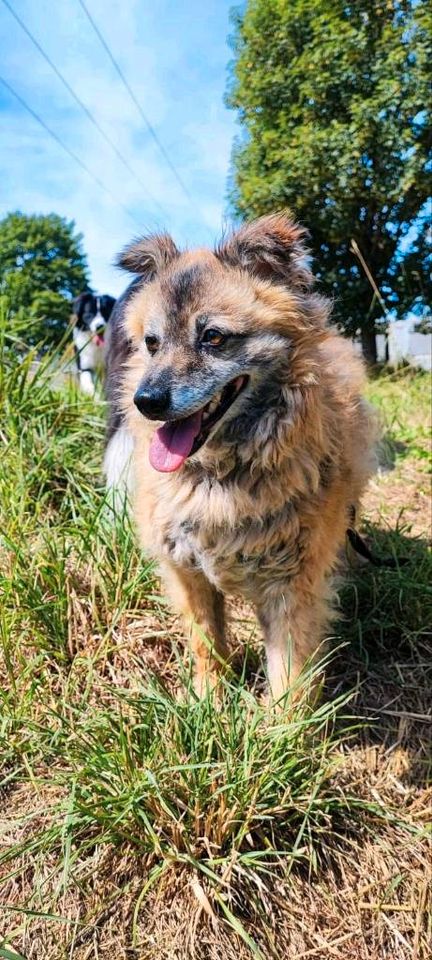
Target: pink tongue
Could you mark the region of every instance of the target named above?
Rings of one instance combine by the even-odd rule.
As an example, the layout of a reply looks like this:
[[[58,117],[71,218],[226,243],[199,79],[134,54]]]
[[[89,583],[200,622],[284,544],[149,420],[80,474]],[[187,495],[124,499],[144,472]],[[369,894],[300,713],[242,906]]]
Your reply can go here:
[[[200,433],[202,414],[201,410],[184,420],[177,423],[167,423],[157,429],[152,437],[149,454],[150,462],[153,468],[161,472],[173,472],[180,467],[191,452],[195,438]]]

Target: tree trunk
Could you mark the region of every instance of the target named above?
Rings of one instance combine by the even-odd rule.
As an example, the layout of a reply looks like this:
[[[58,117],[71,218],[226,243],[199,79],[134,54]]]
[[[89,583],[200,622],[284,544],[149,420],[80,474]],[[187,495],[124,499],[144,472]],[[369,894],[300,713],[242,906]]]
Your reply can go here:
[[[376,335],[374,330],[369,328],[361,329],[361,340],[363,355],[367,364],[371,366],[377,364],[377,354]]]

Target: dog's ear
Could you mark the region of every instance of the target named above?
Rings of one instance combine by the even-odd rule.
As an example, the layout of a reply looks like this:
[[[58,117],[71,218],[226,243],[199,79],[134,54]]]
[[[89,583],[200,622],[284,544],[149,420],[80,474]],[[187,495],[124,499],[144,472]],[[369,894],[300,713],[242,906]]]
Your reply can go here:
[[[310,288],[313,278],[309,265],[309,253],[304,241],[308,234],[306,229],[297,224],[288,213],[279,213],[265,216],[245,224],[221,242],[215,252],[220,261],[231,266],[239,267],[262,279],[271,280],[304,290]]]
[[[86,291],[74,298],[72,302],[72,311],[74,316],[79,320],[81,319],[85,302],[89,295],[90,294]]]
[[[82,299],[83,295],[81,294],[73,299],[72,304],[72,311],[74,316],[79,317],[79,315],[82,303]]]
[[[85,305],[88,300],[93,298],[93,294],[91,288],[87,287],[84,291],[73,299],[72,304],[72,310],[73,314],[76,318],[81,319],[82,315]]]
[[[141,275],[150,280],[162,269],[168,265],[179,256],[179,252],[172,239],[167,233],[146,236],[135,240],[123,250],[117,260],[117,265],[131,272]]]
[[[115,304],[115,298],[109,295],[102,295],[100,298],[100,303],[101,311],[102,315],[107,322],[109,319]]]

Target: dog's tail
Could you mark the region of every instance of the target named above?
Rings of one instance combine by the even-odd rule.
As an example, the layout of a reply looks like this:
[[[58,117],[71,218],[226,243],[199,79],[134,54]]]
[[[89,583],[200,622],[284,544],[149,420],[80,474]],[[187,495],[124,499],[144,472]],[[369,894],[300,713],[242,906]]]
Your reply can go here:
[[[125,492],[129,489],[130,473],[130,464],[133,447],[133,441],[131,435],[125,425],[121,424],[113,434],[107,444],[104,457],[103,468],[108,489]]]
[[[408,562],[408,558],[401,558],[387,557],[381,558],[372,553],[365,541],[354,528],[350,527],[346,531],[348,540],[354,551],[377,567],[396,568],[405,564]]]

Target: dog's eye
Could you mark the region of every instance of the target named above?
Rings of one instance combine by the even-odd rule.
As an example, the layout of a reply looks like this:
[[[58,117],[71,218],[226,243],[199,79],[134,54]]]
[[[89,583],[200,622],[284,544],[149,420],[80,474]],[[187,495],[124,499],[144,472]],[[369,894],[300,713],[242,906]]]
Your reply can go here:
[[[159,345],[158,337],[149,335],[144,337],[145,342],[148,352],[152,355],[157,352]]]
[[[203,332],[202,339],[202,343],[208,346],[217,347],[221,346],[227,341],[227,336],[214,328],[210,328]]]

